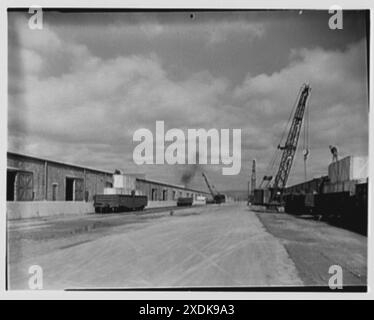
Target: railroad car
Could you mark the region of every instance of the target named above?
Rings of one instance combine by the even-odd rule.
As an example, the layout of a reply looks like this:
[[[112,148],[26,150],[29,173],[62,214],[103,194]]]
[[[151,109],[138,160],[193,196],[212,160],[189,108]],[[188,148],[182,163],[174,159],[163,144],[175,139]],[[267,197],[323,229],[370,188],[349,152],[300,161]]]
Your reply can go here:
[[[120,212],[133,211],[139,211],[144,210],[148,203],[148,199],[147,196],[139,195],[131,194],[133,195],[115,194],[99,194],[94,196],[94,202],[95,212],[98,213]]]
[[[368,209],[368,182],[355,184],[354,187],[355,191],[324,192],[323,188],[319,188],[319,192],[309,193],[302,193],[302,191],[299,187],[298,193],[286,193],[283,197],[285,212],[287,213],[296,215],[309,214],[324,220],[367,235]]]
[[[192,206],[193,202],[193,198],[191,197],[179,197],[177,200],[177,206]]]

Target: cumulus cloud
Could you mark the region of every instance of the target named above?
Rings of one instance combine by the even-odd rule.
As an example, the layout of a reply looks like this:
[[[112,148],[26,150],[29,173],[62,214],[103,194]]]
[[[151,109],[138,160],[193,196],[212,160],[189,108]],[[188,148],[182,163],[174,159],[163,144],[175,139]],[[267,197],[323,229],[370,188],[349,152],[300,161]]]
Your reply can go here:
[[[265,32],[265,26],[261,23],[250,23],[246,21],[239,21],[232,22],[225,22],[219,23],[212,28],[207,30],[208,36],[208,42],[213,45],[223,43],[233,36],[238,36],[242,37],[243,41],[251,41],[255,39],[263,36]]]
[[[290,64],[278,72],[272,74],[248,75],[243,84],[236,88],[234,95],[236,99],[243,102],[243,106],[252,113],[252,120],[250,124],[252,128],[264,128],[263,133],[268,128],[274,138],[268,137],[268,143],[275,146],[283,129],[283,123],[287,120],[296,96],[301,84],[305,82],[311,84],[312,90],[309,102],[311,158],[311,175],[325,174],[327,164],[330,159],[328,144],[335,144],[339,146],[343,155],[356,154],[367,154],[368,133],[367,106],[367,90],[365,57],[366,53],[365,41],[350,45],[345,51],[329,51],[318,48],[310,50],[304,49],[293,50],[290,56]],[[302,162],[299,161],[293,170],[298,174],[294,176],[299,178],[302,171]],[[263,169],[265,164],[261,163],[259,167]]]
[[[136,167],[132,162],[133,141],[132,136],[135,129],[146,128],[154,130],[155,120],[165,120],[166,129],[175,128],[242,128],[242,175],[233,178],[219,177],[219,170],[214,177],[216,184],[235,185],[234,179],[243,185],[249,173],[251,158],[257,158],[259,174],[263,173],[275,149],[301,84],[308,81],[313,88],[309,106],[311,139],[310,176],[325,173],[329,156],[327,146],[336,143],[344,153],[367,153],[367,117],[366,50],[364,41],[352,44],[344,50],[336,50],[296,48],[290,52],[289,63],[277,72],[252,75],[250,72],[240,84],[234,85],[226,75],[218,76],[204,70],[179,79],[169,75],[165,63],[156,53],[123,55],[108,59],[103,59],[96,56],[84,45],[60,38],[57,28],[45,28],[42,35],[31,34],[24,27],[18,26],[18,45],[13,48],[21,53],[10,58],[10,63],[19,63],[25,67],[19,73],[9,72],[9,149],[109,169],[120,167],[133,171],[144,171],[157,178],[177,182],[170,168]],[[214,45],[222,44],[234,33],[241,32],[249,38],[264,36],[263,26],[238,22],[226,23],[215,29],[202,29],[202,35]],[[302,175],[302,161],[296,160],[292,181],[298,181]],[[164,33],[164,27],[153,29],[153,36]],[[12,91],[12,83],[17,86],[17,90]]]

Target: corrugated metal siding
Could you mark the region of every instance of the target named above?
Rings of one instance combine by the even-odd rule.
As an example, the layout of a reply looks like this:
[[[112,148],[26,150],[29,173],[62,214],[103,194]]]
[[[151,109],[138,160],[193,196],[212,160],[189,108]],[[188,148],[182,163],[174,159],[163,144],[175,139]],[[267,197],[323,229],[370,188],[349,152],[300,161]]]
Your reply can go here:
[[[367,157],[348,156],[338,161],[331,163],[328,168],[328,172],[329,178],[331,183],[338,183],[347,181],[352,180],[362,179],[368,177],[368,161]]]

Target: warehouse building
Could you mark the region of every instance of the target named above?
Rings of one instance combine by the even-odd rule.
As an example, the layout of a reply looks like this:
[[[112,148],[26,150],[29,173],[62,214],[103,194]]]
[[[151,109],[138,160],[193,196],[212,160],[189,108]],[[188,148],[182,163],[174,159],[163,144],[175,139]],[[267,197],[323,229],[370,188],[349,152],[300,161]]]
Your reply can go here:
[[[195,199],[199,196],[210,196],[210,194],[206,192],[188,188],[180,185],[175,185],[157,181],[139,178],[137,178],[136,181],[137,189],[139,192],[139,194],[146,195],[150,201],[176,201],[178,197],[191,197]]]
[[[8,219],[14,219],[66,214],[85,214],[94,212],[93,200],[94,194],[102,194],[109,190],[113,190],[114,176],[113,172],[52,160],[7,151],[7,213]],[[148,207],[158,207],[175,205],[178,197],[191,197],[195,199],[199,196],[209,196],[208,192],[191,189],[178,185],[146,179],[144,174],[124,174],[124,179],[134,182],[136,193],[148,196]]]
[[[7,201],[84,201],[93,201],[93,196],[97,193],[102,193],[105,187],[112,187],[113,174],[110,172],[52,160],[43,159],[26,155],[9,152],[7,154]]]

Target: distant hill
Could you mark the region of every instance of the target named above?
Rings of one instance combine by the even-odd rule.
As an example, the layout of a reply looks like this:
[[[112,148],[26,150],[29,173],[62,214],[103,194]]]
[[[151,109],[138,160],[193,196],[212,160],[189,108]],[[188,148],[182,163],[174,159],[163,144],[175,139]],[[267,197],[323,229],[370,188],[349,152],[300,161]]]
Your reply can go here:
[[[247,200],[248,196],[248,191],[246,190],[224,190],[226,191],[221,191],[221,193],[225,194],[231,197],[241,200]]]

